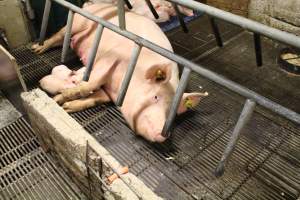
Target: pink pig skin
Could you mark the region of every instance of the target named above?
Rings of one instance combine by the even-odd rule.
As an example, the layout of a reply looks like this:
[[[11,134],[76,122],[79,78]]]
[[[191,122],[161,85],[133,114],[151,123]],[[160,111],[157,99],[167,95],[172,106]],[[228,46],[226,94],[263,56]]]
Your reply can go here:
[[[141,52],[121,109],[123,115],[131,128],[138,134],[150,141],[155,142],[162,142],[166,139],[161,134],[169,109],[172,100],[179,82],[178,69],[177,64],[144,47]],[[102,88],[112,101],[116,102],[122,82],[130,60],[134,42],[115,33],[107,29],[104,29],[91,74],[88,84],[89,91],[96,91]],[[165,35],[157,25],[151,20],[145,17],[130,12],[126,12],[126,29],[170,51],[173,51],[170,43]],[[80,57],[87,57],[95,37],[96,24],[89,20],[79,15],[75,14],[72,30],[72,46]],[[105,19],[118,26],[118,18],[116,15],[116,7],[106,4],[99,3],[83,8],[93,14]],[[193,93],[189,94],[185,94],[184,97],[189,97],[196,105],[202,96],[206,96],[206,93]],[[64,28],[50,39],[53,44],[62,43]],[[161,70],[165,75],[165,80],[161,81],[156,81],[156,74],[157,70]],[[185,111],[184,106],[185,99],[183,98],[179,109],[180,113]],[[68,106],[64,105],[65,110],[69,110]]]

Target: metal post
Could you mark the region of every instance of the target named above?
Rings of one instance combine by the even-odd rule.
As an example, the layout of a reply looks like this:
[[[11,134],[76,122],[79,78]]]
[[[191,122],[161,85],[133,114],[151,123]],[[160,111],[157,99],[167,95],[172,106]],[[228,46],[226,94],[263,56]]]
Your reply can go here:
[[[142,47],[138,45],[135,45],[133,49],[132,56],[126,73],[122,84],[121,87],[116,103],[117,106],[122,106],[127,90],[133,73],[138,59],[138,57],[140,53]]]
[[[218,177],[222,176],[224,172],[226,163],[229,158],[231,155],[236,145],[240,135],[244,128],[251,118],[252,115],[255,108],[256,104],[255,102],[249,99],[247,99],[244,105],[244,107],[239,118],[237,123],[234,129],[229,141],[223,154],[221,158],[215,171],[215,175]]]
[[[43,45],[45,39],[47,27],[48,26],[48,22],[51,6],[51,2],[52,4],[51,0],[46,0],[45,5],[43,16],[43,18],[41,28],[39,42],[40,45]]]
[[[219,30],[214,18],[213,17],[209,17],[212,29],[215,36],[216,41],[218,46],[220,47],[224,47],[223,46],[222,38],[221,38]]]
[[[159,16],[154,7],[150,0],[145,0],[154,17],[156,18],[154,19],[158,19],[159,17]]]
[[[74,14],[72,10],[69,10],[67,22],[66,29],[66,33],[65,33],[63,45],[62,52],[61,62],[64,63],[65,63],[66,56],[69,48],[71,35],[71,31],[73,22],[73,18]]]
[[[257,66],[262,66],[262,55],[261,40],[260,35],[256,33],[254,33],[254,38],[255,48],[256,60]]]
[[[182,74],[179,84],[172,102],[169,113],[162,132],[162,136],[167,137],[169,137],[171,134],[170,129],[175,117],[176,117],[177,110],[181,100],[183,94],[187,86],[189,78],[191,71],[192,70],[186,67],[185,67]]]
[[[90,50],[87,64],[86,68],[87,67],[83,77],[83,81],[88,81],[89,79],[90,73],[91,73],[94,62],[100,41],[103,32],[103,28],[105,28],[100,24],[99,23],[96,30],[96,34],[95,37],[94,42],[91,49]]]
[[[125,14],[124,1],[122,0],[118,0],[117,7],[118,5],[118,13],[119,23],[119,27],[123,30],[127,29],[126,28],[126,25]]]
[[[185,33],[188,33],[188,29],[184,21],[184,17],[181,12],[180,12],[177,4],[173,3],[172,3],[176,13],[179,21],[182,28]]]
[[[130,0],[124,0],[125,3],[128,9],[132,9],[132,6],[130,2],[128,1]]]

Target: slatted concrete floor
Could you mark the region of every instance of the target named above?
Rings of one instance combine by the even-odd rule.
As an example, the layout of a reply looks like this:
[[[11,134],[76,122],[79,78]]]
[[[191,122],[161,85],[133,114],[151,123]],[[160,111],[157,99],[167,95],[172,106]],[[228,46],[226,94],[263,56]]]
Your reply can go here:
[[[83,199],[84,197],[74,185],[72,185],[72,181],[67,176],[55,163],[49,155],[42,150],[33,131],[29,125],[22,116],[18,120],[0,130],[0,199],[7,200],[13,200],[17,199],[24,200],[58,200]]]
[[[127,126],[120,112],[111,104],[106,104],[71,115],[92,134],[124,165],[129,165],[131,171],[139,177],[152,189],[166,199],[295,199],[299,198],[300,186],[300,131],[298,127],[261,108],[256,109],[254,116],[246,128],[228,165],[224,176],[218,179],[214,176],[213,172],[219,160],[243,105],[244,99],[237,95],[193,73],[187,89],[200,91],[199,86],[210,93],[209,97],[205,98],[196,109],[177,118],[172,138],[164,144],[152,144],[135,135]],[[190,24],[190,35],[184,35],[176,29],[168,34],[176,52],[190,59],[194,59],[202,53],[207,52],[215,46],[215,42],[209,30],[207,19],[203,18]],[[31,88],[37,87],[37,80],[50,71],[52,67],[59,63],[60,49],[51,51],[42,56],[37,56],[33,59],[27,58],[31,52],[25,48],[13,51],[22,67],[22,72]],[[248,44],[248,36],[239,29],[222,23],[221,27],[222,35],[227,41],[232,40],[225,48],[205,57],[195,59],[200,63],[207,63],[209,68],[213,66],[222,72],[223,66],[221,58],[236,61],[236,49],[229,45],[239,45],[239,49]],[[242,83],[251,79],[242,69],[238,70],[239,62],[236,67],[232,69],[233,73],[227,73],[226,76],[232,76]],[[253,65],[253,58],[246,57],[245,65]],[[230,72],[228,63],[223,71]],[[79,63],[73,62],[72,67],[79,67]],[[241,41],[237,42],[237,35],[241,35]],[[233,76],[237,70],[239,72],[238,76]]]

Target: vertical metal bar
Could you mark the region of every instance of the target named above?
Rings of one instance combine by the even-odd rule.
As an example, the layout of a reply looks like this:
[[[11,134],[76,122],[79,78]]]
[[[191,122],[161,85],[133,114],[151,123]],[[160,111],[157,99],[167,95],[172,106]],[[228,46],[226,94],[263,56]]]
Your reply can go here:
[[[72,10],[69,10],[67,22],[66,28],[66,32],[64,38],[62,53],[61,60],[62,63],[65,63],[65,59],[69,48],[71,35],[71,31],[73,22],[73,18],[74,14]]]
[[[118,13],[119,23],[119,27],[123,30],[127,29],[126,28],[126,25],[125,14],[124,1],[122,0],[118,0],[117,7],[118,5]]]
[[[209,16],[210,21],[213,32],[214,33],[217,44],[219,47],[223,47],[223,44],[222,39],[220,35],[219,29],[216,22],[215,23],[215,19],[213,17]]]
[[[159,16],[154,7],[150,0],[145,0],[154,17],[156,18],[154,19],[158,19],[159,17]]]
[[[98,24],[95,37],[94,42],[91,49],[90,50],[86,68],[86,70],[83,77],[83,81],[88,81],[89,79],[90,73],[91,73],[94,62],[98,48],[103,31],[103,27],[104,28],[101,24]]]
[[[135,45],[132,52],[132,57],[131,57],[129,65],[126,73],[122,84],[121,87],[116,103],[117,106],[121,106],[124,100],[129,84],[133,73],[138,59],[138,57],[140,53],[142,47],[139,45]]]
[[[185,90],[188,83],[189,78],[191,71],[192,70],[186,67],[185,67],[182,74],[179,84],[172,102],[168,117],[163,128],[162,135],[162,136],[167,137],[171,136],[170,129],[173,121],[176,116],[177,110],[181,100],[183,94]]]
[[[48,22],[51,6],[51,0],[46,0],[45,5],[43,16],[43,18],[41,28],[39,42],[40,46],[41,44],[42,46],[45,39],[47,27],[48,26]]]
[[[246,125],[249,121],[253,113],[256,104],[253,100],[247,99],[244,105],[243,109],[236,125],[231,136],[229,141],[223,154],[221,158],[215,171],[215,175],[218,177],[222,176],[224,172],[226,163],[233,151],[236,145],[240,135]]]
[[[125,3],[128,9],[132,9],[132,6],[130,2],[128,1],[130,0],[124,0]]]
[[[262,55],[261,42],[261,38],[259,34],[255,33],[254,34],[254,38],[255,48],[256,60],[257,66],[262,66]]]
[[[177,4],[173,3],[172,3],[176,13],[179,21],[182,28],[185,33],[188,33],[188,29],[184,21],[184,17],[181,12],[180,12]]]

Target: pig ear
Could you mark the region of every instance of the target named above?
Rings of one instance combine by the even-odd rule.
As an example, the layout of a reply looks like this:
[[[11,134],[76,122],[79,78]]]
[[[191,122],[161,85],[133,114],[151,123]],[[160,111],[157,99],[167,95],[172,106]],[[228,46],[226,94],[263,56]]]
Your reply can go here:
[[[207,92],[204,93],[184,93],[179,106],[177,112],[177,114],[180,114],[185,112],[189,109],[193,108],[193,107],[197,106],[201,99],[202,98],[209,95],[208,94]]]
[[[171,66],[169,65],[154,65],[152,66],[146,70],[145,77],[148,81],[149,80],[154,83],[166,83],[170,80],[171,76]]]

